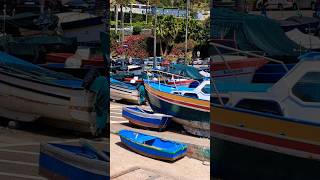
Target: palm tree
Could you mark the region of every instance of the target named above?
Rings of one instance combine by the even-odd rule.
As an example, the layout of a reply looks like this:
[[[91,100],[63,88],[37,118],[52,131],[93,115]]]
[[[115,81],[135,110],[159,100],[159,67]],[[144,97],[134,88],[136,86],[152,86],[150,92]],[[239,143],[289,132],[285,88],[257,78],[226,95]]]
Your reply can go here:
[[[173,46],[176,39],[178,35],[181,30],[182,25],[180,21],[173,16],[161,16],[159,19],[159,23],[157,27],[157,35],[159,38],[161,55],[165,55],[164,56],[168,55],[169,48]],[[163,44],[165,48],[164,51],[162,50],[163,46]]]

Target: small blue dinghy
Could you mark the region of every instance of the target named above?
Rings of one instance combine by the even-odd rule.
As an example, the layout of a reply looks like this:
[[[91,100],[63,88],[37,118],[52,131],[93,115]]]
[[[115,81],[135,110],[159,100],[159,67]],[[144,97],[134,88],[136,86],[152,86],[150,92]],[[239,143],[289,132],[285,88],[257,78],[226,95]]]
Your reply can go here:
[[[180,143],[172,141],[166,140],[164,140],[160,138],[137,132],[128,130],[120,130],[119,133],[121,140],[122,143],[135,152],[140,154],[146,156],[156,159],[168,161],[174,161],[185,156],[185,155],[187,151],[187,145]]]
[[[85,180],[89,179],[98,180],[105,180],[110,179],[109,172],[109,162],[110,162],[108,153],[104,151],[99,151],[89,144],[85,143],[80,143],[83,145],[79,146],[47,143],[40,145],[39,170],[39,174],[49,179],[68,179]]]
[[[165,129],[170,122],[172,116],[158,113],[156,113],[142,109],[136,106],[129,106],[127,107],[123,107],[122,112],[122,116],[127,119],[128,119],[130,123],[143,127],[149,128],[153,128],[161,130]]]

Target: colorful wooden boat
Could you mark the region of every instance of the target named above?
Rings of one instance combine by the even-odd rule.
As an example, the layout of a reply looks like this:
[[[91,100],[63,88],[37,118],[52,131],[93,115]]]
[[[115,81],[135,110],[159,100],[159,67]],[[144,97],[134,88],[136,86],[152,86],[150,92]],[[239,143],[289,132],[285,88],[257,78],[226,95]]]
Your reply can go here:
[[[179,159],[185,156],[187,150],[187,146],[184,144],[172,141],[161,139],[157,137],[148,135],[133,131],[127,130],[120,130],[119,133],[121,140],[122,143],[135,152],[136,152],[145,156],[147,156],[156,159],[168,161],[174,161]]]
[[[101,152],[89,146],[84,145],[80,146],[69,145],[59,144],[41,144],[40,148],[39,167],[39,174],[49,179],[75,179],[84,180],[88,179],[105,180],[110,179],[109,172],[109,157],[106,152]]]
[[[214,55],[216,56],[212,56],[211,67],[211,75],[213,79],[214,77],[216,81],[229,82],[246,82],[250,83],[252,80],[256,70],[263,66],[264,65],[269,62],[266,59],[262,58],[250,58],[246,56],[227,55],[223,55],[222,54],[223,58],[218,55]]]
[[[223,106],[215,104],[211,100],[211,106],[213,150],[213,166],[212,173],[224,179],[234,179],[232,178],[245,179],[318,179],[320,168],[320,125],[319,121],[320,113],[320,77],[320,53],[310,53],[301,57],[301,61],[276,83],[263,91],[242,91],[230,90],[228,98]]]
[[[154,82],[150,80],[145,80],[144,84],[147,93],[147,97],[150,105],[153,111],[159,113],[165,114],[173,116],[172,120],[180,124],[184,127],[186,131],[192,134],[200,136],[209,137],[210,135],[210,119],[209,115],[210,109],[210,81],[206,80],[195,88],[189,88],[182,86],[176,86],[176,87]]]
[[[136,106],[132,107],[128,106],[127,107],[123,107],[122,112],[122,116],[129,120],[130,123],[144,127],[151,128],[153,128],[161,130],[165,129],[170,122],[172,116],[167,115],[163,114],[155,113],[150,111],[144,110]]]
[[[108,101],[107,97],[100,96],[107,92],[100,83],[107,81],[103,76],[93,81],[91,86],[86,89],[82,86],[84,81],[67,74],[54,72],[22,60],[4,53],[0,53],[0,116],[18,121],[32,122],[38,120],[42,120],[47,123],[58,127],[87,132],[98,133],[100,128],[104,129],[106,125],[106,121],[103,117],[99,128],[97,122],[101,115],[105,115],[105,107],[101,105]],[[102,110],[99,114],[96,112]],[[101,87],[100,89],[95,87]],[[92,86],[97,84],[97,86]]]
[[[144,103],[144,97],[141,97],[140,93],[137,88],[138,87],[128,84],[124,83],[120,81],[110,78],[110,99],[117,100],[124,100],[132,103],[139,104],[139,105]]]
[[[47,55],[46,53],[45,61],[48,63],[65,63],[67,59],[77,54],[69,53],[48,53]],[[104,63],[102,55],[96,55],[88,58],[84,58],[80,57],[79,58],[81,61],[82,66],[88,65],[102,67],[104,66]]]

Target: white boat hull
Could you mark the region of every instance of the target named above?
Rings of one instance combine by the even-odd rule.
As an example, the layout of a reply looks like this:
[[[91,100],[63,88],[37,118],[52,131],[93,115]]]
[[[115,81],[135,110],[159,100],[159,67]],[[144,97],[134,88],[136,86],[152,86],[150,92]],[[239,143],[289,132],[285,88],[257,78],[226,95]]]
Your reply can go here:
[[[139,104],[140,104],[140,100],[138,91],[136,90],[131,90],[123,88],[115,87],[112,84],[110,87],[110,99],[117,100],[123,100],[134,103]]]
[[[18,77],[14,75],[0,72],[0,116],[19,121],[33,122],[40,119],[60,127],[60,123],[67,123],[71,124],[70,128],[66,126],[66,128],[81,131],[90,132],[94,131],[96,114],[93,109],[94,94],[82,89],[74,89],[56,86],[38,82],[25,78]]]

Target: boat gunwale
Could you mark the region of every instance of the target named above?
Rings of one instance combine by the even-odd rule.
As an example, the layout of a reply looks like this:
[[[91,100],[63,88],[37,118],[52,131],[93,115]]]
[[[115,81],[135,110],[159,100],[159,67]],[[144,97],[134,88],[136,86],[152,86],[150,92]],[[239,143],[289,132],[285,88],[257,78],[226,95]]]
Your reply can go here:
[[[127,106],[122,108],[122,111],[126,111],[131,113],[132,114],[145,118],[145,117],[149,118],[153,118],[161,121],[163,117],[164,118],[171,118],[174,116],[158,113],[154,113],[156,112],[151,113],[147,113],[143,111],[136,111],[134,109],[130,109],[132,108],[136,108],[140,110],[142,110],[139,107],[135,106]],[[149,115],[147,116],[143,116],[143,114]],[[136,112],[138,113],[136,114],[135,112]]]
[[[102,170],[105,166],[106,167],[110,166],[110,162],[105,161],[96,159],[93,159],[87,158],[83,156],[77,155],[74,153],[67,150],[53,145],[54,144],[46,143],[41,143],[40,146],[40,156],[42,152],[45,155],[51,156],[53,158],[57,159],[57,160],[72,166],[76,167],[85,171],[87,171],[97,173],[99,174],[108,176],[108,172],[101,171],[96,169],[98,165]],[[92,163],[97,166],[95,167],[89,166],[88,165],[89,169],[82,169],[84,168],[78,165],[80,164],[74,164],[78,162],[76,161],[83,161],[92,165],[89,161],[93,161],[95,163]],[[69,158],[66,159],[62,156],[67,155]],[[71,158],[73,162],[69,162]],[[70,145],[73,146],[75,145]]]
[[[45,82],[43,81],[30,78],[26,77],[23,77],[19,75],[17,75],[13,73],[7,72],[0,69],[0,73],[2,73],[2,74],[16,78],[37,83],[40,83],[44,85],[56,87],[65,89],[76,90],[86,90],[82,87],[71,87],[71,86],[69,87],[57,84]]]

